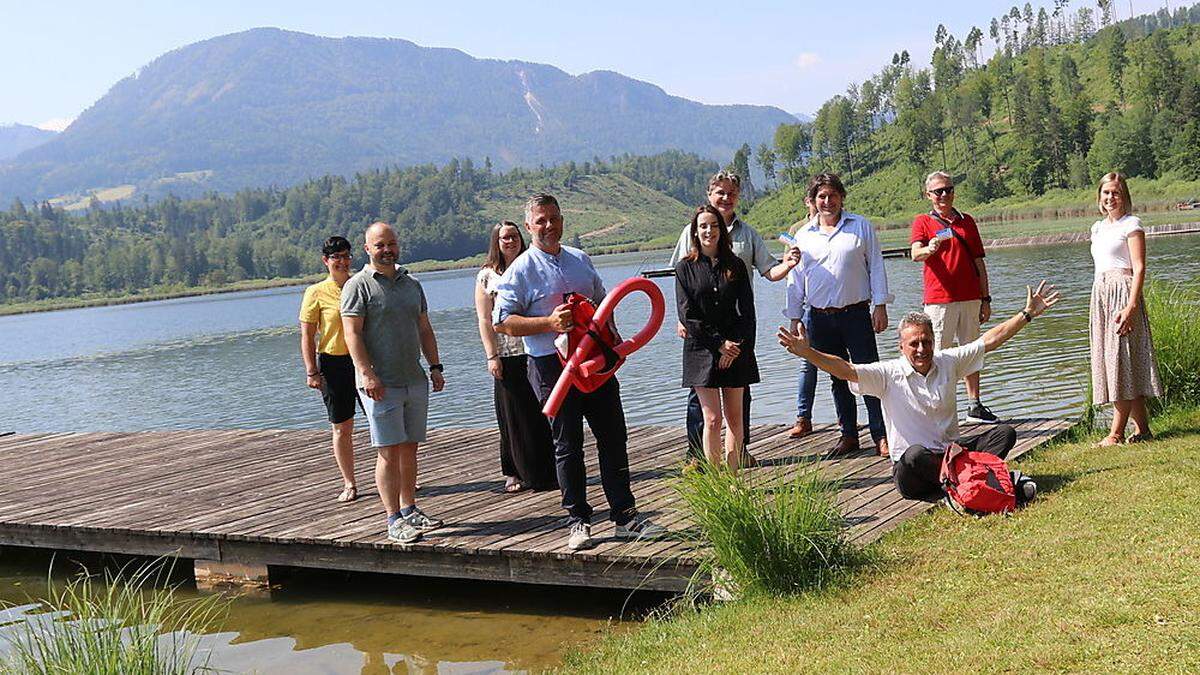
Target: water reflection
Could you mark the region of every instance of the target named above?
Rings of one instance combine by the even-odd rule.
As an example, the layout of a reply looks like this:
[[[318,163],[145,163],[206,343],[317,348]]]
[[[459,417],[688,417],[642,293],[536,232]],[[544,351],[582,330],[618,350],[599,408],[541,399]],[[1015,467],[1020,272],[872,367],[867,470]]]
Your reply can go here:
[[[316,392],[306,389],[298,356],[296,322],[301,289],[291,288],[0,318],[0,331],[21,339],[0,342],[0,387],[11,393],[0,413],[0,431],[127,430],[189,428],[322,428],[323,410]],[[985,400],[1001,415],[1062,415],[1077,411],[1086,381],[1087,302],[1093,267],[1085,244],[995,250],[988,256],[996,317],[1008,317],[1023,305],[1026,284],[1046,276],[1064,290],[1061,304],[988,359],[982,381]],[[491,426],[491,383],[483,362],[471,301],[473,274],[470,270],[421,274],[447,372],[448,390],[431,398],[432,426]],[[629,423],[680,423],[685,399],[680,386],[680,344],[673,334],[673,310],[661,331],[623,370],[620,377]],[[783,283],[770,284],[759,278],[755,282],[759,319],[758,358],[764,381],[753,389],[755,422],[790,422],[795,413],[796,362],[774,345],[774,328],[782,322]],[[1154,278],[1191,282],[1200,275],[1195,236],[1151,238],[1149,270]],[[885,261],[896,302],[889,308],[893,326],[902,312],[921,307],[921,267],[904,258]],[[601,271],[609,286],[640,271],[646,254],[604,258]],[[635,332],[647,318],[648,306],[637,294],[621,306],[619,322],[626,335]],[[827,381],[822,375],[814,417],[821,423],[835,420]],[[878,337],[884,356],[896,354],[894,329]],[[658,280],[670,304],[674,300],[673,280]]]
[[[290,673],[485,673],[539,670],[561,663],[566,651],[623,627],[617,617],[635,618],[665,598],[659,594],[639,594],[631,599],[621,592],[458,581],[384,575],[330,573],[304,570],[283,570],[282,584],[267,597],[240,597],[230,600],[228,615],[217,632],[200,636],[199,648],[210,656],[209,666],[227,672]],[[58,615],[44,613],[44,608],[28,599],[44,597],[49,554],[0,548],[0,600],[14,605],[0,612],[0,651],[4,650],[4,636],[13,636],[20,621],[46,621]],[[85,554],[70,554],[95,572],[103,559]],[[61,555],[55,564],[57,579],[62,580],[68,565]],[[196,591],[185,588],[179,594],[194,598]]]

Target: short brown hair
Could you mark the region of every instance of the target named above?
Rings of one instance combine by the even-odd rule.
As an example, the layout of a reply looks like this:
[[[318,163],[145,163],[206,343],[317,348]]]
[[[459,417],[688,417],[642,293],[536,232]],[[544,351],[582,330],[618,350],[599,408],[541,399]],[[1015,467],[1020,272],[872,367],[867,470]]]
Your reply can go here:
[[[847,192],[842,182],[837,174],[833,173],[822,173],[814,176],[810,181],[807,193],[809,199],[815,201],[817,195],[822,187],[831,187],[840,194],[843,199],[846,197]]]
[[[1105,184],[1113,182],[1117,183],[1119,188],[1124,205],[1126,215],[1133,213],[1133,203],[1127,183],[1127,178],[1122,172],[1109,172],[1101,178],[1097,188],[1097,207],[1102,215],[1107,215],[1101,202],[1101,195]]]

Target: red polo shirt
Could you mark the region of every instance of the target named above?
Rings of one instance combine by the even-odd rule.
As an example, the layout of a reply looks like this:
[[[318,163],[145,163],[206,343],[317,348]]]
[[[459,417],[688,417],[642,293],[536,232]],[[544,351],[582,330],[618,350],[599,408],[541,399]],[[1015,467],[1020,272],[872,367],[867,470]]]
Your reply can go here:
[[[924,261],[924,303],[929,305],[981,299],[980,283],[975,264],[975,259],[985,257],[984,249],[976,224],[970,215],[959,213],[959,217],[950,221],[953,231],[963,238],[967,245],[957,237],[942,240],[937,250]],[[917,215],[912,225],[910,243],[925,245],[945,226],[928,214]]]

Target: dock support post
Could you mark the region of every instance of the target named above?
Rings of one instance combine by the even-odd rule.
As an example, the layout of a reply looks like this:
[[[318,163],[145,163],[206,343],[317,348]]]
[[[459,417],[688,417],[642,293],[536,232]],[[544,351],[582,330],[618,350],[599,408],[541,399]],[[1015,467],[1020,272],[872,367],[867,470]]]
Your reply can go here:
[[[208,591],[235,589],[246,591],[269,591],[268,567],[264,565],[196,559],[194,563],[194,576],[198,589]]]

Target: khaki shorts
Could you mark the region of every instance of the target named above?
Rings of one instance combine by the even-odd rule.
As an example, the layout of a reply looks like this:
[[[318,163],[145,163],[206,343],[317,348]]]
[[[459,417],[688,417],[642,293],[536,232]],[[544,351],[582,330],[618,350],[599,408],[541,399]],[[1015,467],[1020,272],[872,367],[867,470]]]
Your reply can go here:
[[[959,345],[965,345],[977,339],[980,334],[979,316],[982,300],[970,300],[938,304],[925,305],[924,311],[932,320],[936,349],[945,349],[953,346],[956,340]]]

